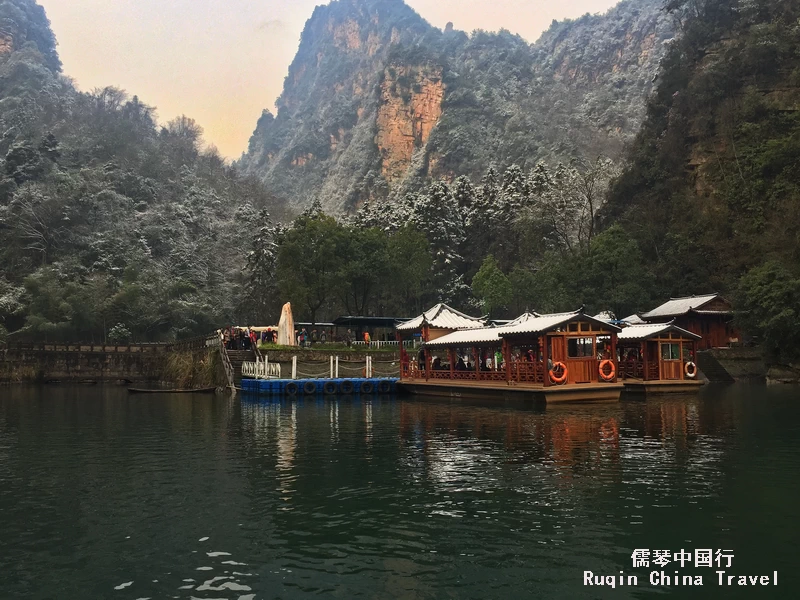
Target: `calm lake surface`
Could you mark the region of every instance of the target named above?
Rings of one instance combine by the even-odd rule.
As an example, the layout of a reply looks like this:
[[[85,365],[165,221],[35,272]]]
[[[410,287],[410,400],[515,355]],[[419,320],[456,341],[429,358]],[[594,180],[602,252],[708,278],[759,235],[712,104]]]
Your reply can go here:
[[[800,390],[750,387],[705,390],[699,395],[614,404],[529,407],[400,398],[281,401],[205,396],[131,396],[118,388],[0,387],[0,597],[5,598],[227,598],[233,599],[326,597],[339,598],[642,598],[646,597],[789,598],[799,595],[800,473]],[[631,554],[635,548],[693,552],[694,548],[733,550],[732,575],[779,575],[778,587],[719,588],[715,568],[664,566],[665,574],[703,575],[703,588],[650,585],[650,568],[632,568]],[[600,575],[637,575],[638,587],[584,587],[584,570]]]

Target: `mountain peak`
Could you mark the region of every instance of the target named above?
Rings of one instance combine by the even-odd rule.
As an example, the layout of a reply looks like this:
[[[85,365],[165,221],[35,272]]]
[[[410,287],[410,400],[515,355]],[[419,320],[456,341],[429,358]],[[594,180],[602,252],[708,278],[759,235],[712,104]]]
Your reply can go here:
[[[640,126],[655,72],[674,32],[671,20],[660,11],[657,0],[628,0],[606,15],[560,23],[537,45],[505,32],[472,34],[434,28],[402,0],[338,0],[317,8],[305,26],[299,50],[288,72],[275,120],[261,119],[240,166],[268,184],[272,192],[301,208],[317,197],[329,213],[349,212],[368,199],[402,198],[424,186],[432,178],[480,177],[491,162],[530,169],[539,161],[556,162],[605,154],[615,159]]]

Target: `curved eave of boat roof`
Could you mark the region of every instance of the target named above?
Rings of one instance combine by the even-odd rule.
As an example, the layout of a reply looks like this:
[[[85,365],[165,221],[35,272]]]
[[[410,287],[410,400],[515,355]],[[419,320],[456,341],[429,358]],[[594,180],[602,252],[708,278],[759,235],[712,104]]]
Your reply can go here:
[[[678,333],[690,339],[701,340],[701,336],[686,330],[675,325],[674,322],[660,324],[639,324],[626,327],[618,336],[619,342],[645,340],[661,334],[673,332]]]
[[[621,332],[622,328],[610,323],[595,318],[584,313],[582,309],[568,313],[558,313],[550,315],[543,315],[516,326],[503,333],[503,337],[510,337],[543,333],[570,323],[575,320],[587,321],[614,332]]]

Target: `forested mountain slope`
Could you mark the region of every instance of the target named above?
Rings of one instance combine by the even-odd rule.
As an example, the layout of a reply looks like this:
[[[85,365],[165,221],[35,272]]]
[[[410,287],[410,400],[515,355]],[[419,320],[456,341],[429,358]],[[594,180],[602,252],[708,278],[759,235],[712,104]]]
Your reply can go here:
[[[224,162],[214,150],[200,150],[201,128],[184,116],[160,126],[153,108],[113,87],[81,94],[62,73],[55,40],[43,9],[32,0],[3,0],[0,4],[0,270],[0,339],[10,330],[20,337],[81,340],[159,339],[203,333],[247,309],[248,297],[239,284],[253,232],[260,224],[259,210],[269,207],[274,213],[280,210],[258,181],[248,180]]]
[[[663,293],[699,292],[714,289],[731,293],[745,311],[740,318],[751,332],[773,341],[773,349],[785,355],[796,354],[800,299],[800,73],[800,3],[777,0],[672,0],[668,5],[683,22],[683,34],[665,59],[661,82],[649,105],[646,121],[630,153],[630,166],[612,189],[604,221],[621,223],[637,241]]]
[[[275,116],[265,111],[238,166],[263,180],[273,192],[298,210],[318,198],[327,211],[337,214],[352,212],[367,199],[403,198],[408,191],[420,191],[430,180],[465,175],[477,181],[493,162],[501,170],[514,163],[529,172],[540,160],[554,164],[577,157],[590,162],[602,155],[618,159],[624,145],[638,132],[659,64],[674,33],[674,21],[661,10],[662,0],[626,0],[604,15],[553,24],[534,45],[508,32],[466,34],[450,27],[443,31],[432,27],[400,0],[336,0],[315,10],[302,35],[299,51],[289,70]]]

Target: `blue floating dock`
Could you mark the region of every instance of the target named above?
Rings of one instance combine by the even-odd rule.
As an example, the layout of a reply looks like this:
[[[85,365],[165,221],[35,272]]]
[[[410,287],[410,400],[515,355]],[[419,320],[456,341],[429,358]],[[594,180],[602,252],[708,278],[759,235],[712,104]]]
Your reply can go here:
[[[311,396],[328,396],[362,394],[367,395],[384,395],[397,393],[398,378],[366,378],[302,379],[274,379],[262,380],[243,378],[241,382],[241,392],[251,394],[288,397]]]

